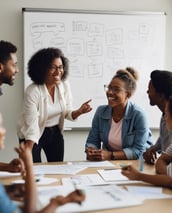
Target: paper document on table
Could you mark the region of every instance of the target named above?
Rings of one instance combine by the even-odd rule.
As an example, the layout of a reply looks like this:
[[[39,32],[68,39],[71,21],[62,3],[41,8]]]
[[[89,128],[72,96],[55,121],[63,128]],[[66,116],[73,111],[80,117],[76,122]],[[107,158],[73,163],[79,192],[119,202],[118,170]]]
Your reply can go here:
[[[38,180],[36,180],[36,184],[39,185],[46,185],[51,184],[55,182],[60,181],[56,178],[53,178],[43,177]],[[20,184],[25,183],[25,180],[21,179],[17,180],[12,181],[12,183],[16,184]]]
[[[11,173],[13,172],[7,172],[4,171],[0,172],[0,178],[3,178],[15,176],[21,176],[21,173],[13,173],[15,172]]]
[[[99,169],[101,170],[97,170],[100,175],[104,180],[104,181],[109,182],[115,182],[116,184],[119,183],[117,184],[123,183],[121,184],[126,183],[132,183],[141,182],[139,181],[134,181],[130,180],[125,176],[121,174],[121,169]]]
[[[66,165],[35,165],[34,168],[34,174],[72,174],[72,175],[76,174],[81,171],[87,168],[87,167],[76,165],[70,165],[64,164]]]
[[[109,161],[95,161],[97,162],[93,161],[79,161],[81,162],[75,161],[77,162],[68,162],[68,164],[77,165],[89,167],[114,167],[116,166]]]
[[[59,207],[56,211],[56,212],[61,213],[67,213],[88,212],[92,212],[98,210],[102,210],[115,208],[119,208],[138,205],[142,204],[142,201],[125,190],[115,185],[105,185],[107,186],[102,186],[90,187],[88,186],[84,188],[86,196],[85,202],[84,200],[81,205],[80,205],[76,203],[69,203]],[[38,198],[42,208],[49,203],[49,200],[53,197],[57,196],[58,195],[65,195],[74,190],[73,189],[73,188],[66,187],[64,186],[60,186],[60,188],[56,187],[48,188],[44,189],[40,187],[39,186],[38,193]]]
[[[142,200],[149,199],[157,199],[172,198],[172,195],[167,194],[163,193],[162,187],[158,187],[144,186],[127,186],[128,191],[132,193],[134,195],[141,198]]]
[[[110,183],[114,184],[114,182],[110,182],[104,181],[100,175],[98,174],[88,174],[84,175],[75,175],[71,177],[63,178],[62,177],[62,181],[63,185],[67,184],[69,185],[73,185],[73,182],[79,186],[92,186],[101,185],[110,184]]]
[[[77,185],[82,186],[96,186],[103,185],[116,184],[120,185],[120,184],[137,183],[140,181],[132,181],[127,179],[125,180],[120,181],[122,180],[105,181],[99,174],[88,174],[86,175],[75,175],[72,177],[66,178],[62,178],[62,183],[65,184],[72,185],[74,181]]]

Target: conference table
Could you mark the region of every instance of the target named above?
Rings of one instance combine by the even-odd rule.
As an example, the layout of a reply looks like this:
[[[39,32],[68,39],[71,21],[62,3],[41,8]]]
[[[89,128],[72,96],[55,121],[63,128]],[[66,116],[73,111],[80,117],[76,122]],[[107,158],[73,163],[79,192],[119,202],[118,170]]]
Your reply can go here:
[[[129,213],[127,212],[136,213],[148,213],[152,212],[157,213],[171,213],[172,209],[172,198],[165,198],[161,199],[148,199],[144,200],[143,204],[135,206],[126,207],[122,208],[116,208],[103,210],[93,211],[91,212],[98,213],[105,213],[103,212],[110,213]],[[115,165],[118,164],[132,164],[135,168],[139,169],[139,160],[117,160],[113,161],[109,161]],[[93,174],[97,173],[98,167],[92,167],[94,168],[89,167],[77,173],[77,175],[88,174]],[[143,168],[143,172],[151,174],[155,174],[155,168],[153,165],[149,165],[145,163],[144,162]],[[1,178],[1,182],[5,184],[10,184],[12,180],[18,179],[19,178],[15,176],[13,177]],[[60,180],[65,177],[69,177],[72,175],[58,175],[60,174],[52,175],[53,174],[45,176],[53,178],[58,178],[58,180]],[[162,192],[167,194],[172,195],[172,190],[164,187]],[[60,181],[48,185],[51,186],[55,186],[60,185],[63,183]],[[141,186],[146,184],[144,183],[138,182],[140,183],[132,183],[132,185],[137,186]],[[43,165],[41,164],[48,165],[55,165],[58,163],[43,163],[39,164],[33,164],[36,165]],[[64,164],[67,162],[59,162],[58,165]],[[120,187],[124,187],[128,184],[120,185]],[[145,185],[147,186],[156,187],[148,184]]]

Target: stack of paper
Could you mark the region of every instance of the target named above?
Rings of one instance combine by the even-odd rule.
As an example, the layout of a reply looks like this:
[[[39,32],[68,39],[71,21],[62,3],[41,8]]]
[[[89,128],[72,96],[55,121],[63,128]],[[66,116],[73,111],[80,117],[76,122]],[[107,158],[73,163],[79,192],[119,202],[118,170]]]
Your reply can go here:
[[[117,184],[132,183],[141,182],[139,181],[134,181],[130,180],[125,176],[121,174],[121,169],[101,169],[96,171],[98,171],[98,172],[105,182],[115,182]]]
[[[73,175],[87,168],[87,167],[80,165],[70,165],[64,164],[66,165],[38,165],[34,166],[34,173],[37,174],[71,174]]]
[[[65,186],[66,184],[69,185],[73,185],[73,182],[79,186],[92,186],[103,185],[112,183],[110,182],[105,182],[101,177],[99,174],[88,174],[84,175],[75,175],[71,177],[62,178],[62,182]],[[112,184],[114,183],[113,181]]]
[[[105,185],[107,186],[86,187],[85,190],[86,196],[86,200],[80,205],[76,203],[70,203],[60,207],[57,210],[58,213],[84,212],[91,211],[102,210],[116,208],[133,206],[142,204],[142,201],[125,190],[115,185]],[[55,189],[54,187],[48,188],[39,188],[39,200],[41,205],[39,206],[43,207],[48,204],[50,199],[54,196],[61,195],[65,195],[70,192],[69,191],[69,187],[61,186],[60,187],[60,188],[56,187]]]

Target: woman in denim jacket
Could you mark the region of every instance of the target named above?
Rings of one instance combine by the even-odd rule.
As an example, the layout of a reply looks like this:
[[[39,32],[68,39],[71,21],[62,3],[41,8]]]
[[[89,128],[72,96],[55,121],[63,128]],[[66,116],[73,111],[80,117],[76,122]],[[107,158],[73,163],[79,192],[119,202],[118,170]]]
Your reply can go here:
[[[147,119],[145,114],[143,110],[138,106],[130,101],[128,100],[133,94],[136,88],[137,72],[133,68],[127,67],[126,69],[118,70],[108,86],[105,85],[105,88],[108,101],[108,105],[99,106],[94,116],[92,123],[92,127],[89,133],[86,143],[86,150],[85,150],[88,160],[96,161],[103,160],[117,160],[138,159],[139,157],[153,142],[151,133],[149,129]]]

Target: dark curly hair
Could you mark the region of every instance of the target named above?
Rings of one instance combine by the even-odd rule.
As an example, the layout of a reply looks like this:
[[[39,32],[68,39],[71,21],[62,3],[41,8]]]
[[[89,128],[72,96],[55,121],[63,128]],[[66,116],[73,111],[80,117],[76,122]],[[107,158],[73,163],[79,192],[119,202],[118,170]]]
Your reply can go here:
[[[62,76],[62,81],[63,81],[67,78],[68,74],[68,59],[65,57],[64,56],[61,50],[57,48],[44,48],[39,50],[31,57],[31,58],[28,63],[28,74],[32,81],[37,84],[44,84],[46,79],[46,75],[54,59],[59,58],[61,58],[64,69],[64,72]]]
[[[1,40],[0,43],[0,63],[4,64],[9,60],[11,59],[11,55],[9,54],[13,53],[16,53],[17,51],[17,47],[13,44],[12,43],[7,41]]]
[[[167,101],[168,99],[172,94],[172,72],[164,70],[155,70],[153,71],[152,71],[150,75],[151,81],[155,89],[158,93],[163,93]]]

